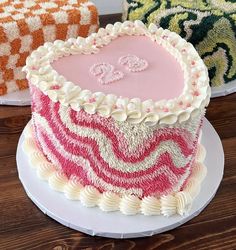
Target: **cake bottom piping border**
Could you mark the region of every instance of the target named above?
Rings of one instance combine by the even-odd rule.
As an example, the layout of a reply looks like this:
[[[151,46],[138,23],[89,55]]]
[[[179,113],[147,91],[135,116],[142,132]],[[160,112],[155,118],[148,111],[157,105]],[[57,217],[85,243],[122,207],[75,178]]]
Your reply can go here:
[[[175,193],[158,198],[151,196],[145,197],[142,199],[134,195],[125,195],[121,197],[112,192],[105,192],[101,193],[93,186],[83,186],[78,182],[76,178],[71,178],[69,179],[51,163],[48,161],[35,142],[30,121],[24,131],[23,150],[27,155],[30,162],[30,166],[36,169],[38,177],[43,180],[48,181],[49,185],[53,190],[64,193],[66,197],[71,200],[77,200],[87,207],[98,207],[105,212],[119,211],[123,214],[130,215],[142,214],[147,216],[156,215],[160,215],[168,217],[177,214],[182,216],[188,214],[191,209],[193,201],[199,193],[202,181],[203,181],[207,173],[207,167],[203,164],[206,154],[206,149],[200,144],[198,144],[197,154],[191,175],[184,187],[183,190]]]

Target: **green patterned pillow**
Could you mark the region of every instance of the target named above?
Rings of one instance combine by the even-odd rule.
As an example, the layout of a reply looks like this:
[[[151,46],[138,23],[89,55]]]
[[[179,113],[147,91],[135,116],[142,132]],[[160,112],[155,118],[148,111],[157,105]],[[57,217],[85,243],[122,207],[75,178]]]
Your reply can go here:
[[[231,81],[236,79],[236,5],[235,0],[173,0],[169,1],[165,0],[125,0],[125,8],[124,19],[133,20],[141,20],[147,24],[154,23],[164,28],[174,31],[193,44],[203,59],[208,68],[212,87],[219,87],[232,85]]]

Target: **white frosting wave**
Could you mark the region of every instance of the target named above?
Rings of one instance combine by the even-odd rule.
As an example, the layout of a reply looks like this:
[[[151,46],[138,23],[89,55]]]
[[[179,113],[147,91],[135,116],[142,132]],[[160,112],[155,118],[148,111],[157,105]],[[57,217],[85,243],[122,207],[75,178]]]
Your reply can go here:
[[[76,177],[73,177],[69,180],[62,172],[58,171],[54,165],[47,161],[35,143],[30,128],[27,129],[29,133],[26,133],[23,145],[25,152],[30,156],[31,164],[34,163],[34,167],[37,169],[37,175],[42,179],[48,181],[51,188],[59,192],[63,192],[68,199],[75,200],[80,200],[83,205],[87,207],[93,207],[98,206],[101,210],[106,212],[119,211],[126,215],[134,215],[138,213],[141,213],[148,216],[157,215],[171,216],[175,214],[183,215],[189,212],[194,198],[200,193],[200,185],[207,173],[207,169],[200,160],[205,159],[199,153],[198,156],[193,167],[191,175],[183,190],[170,195],[163,196],[159,198],[148,196],[141,199],[134,195],[125,195],[121,197],[112,192],[106,192],[100,193],[94,186],[87,186],[83,187],[79,182]],[[204,150],[203,146],[199,144],[198,147]]]
[[[192,200],[193,200],[191,196],[188,192],[182,191],[183,192],[179,192],[175,195],[177,206],[177,213],[181,215],[185,215],[184,214],[189,212],[191,208],[192,204]]]
[[[171,125],[177,122],[183,122],[201,112],[203,113],[210,100],[210,89],[207,69],[202,60],[192,45],[175,33],[158,28],[152,23],[148,28],[140,21],[131,22],[127,21],[123,23],[110,24],[87,38],[70,39],[66,42],[60,41],[56,41],[53,43],[47,43],[37,49],[27,58],[24,70],[30,83],[36,86],[54,102],[59,101],[62,105],[69,106],[76,111],[83,109],[90,114],[97,113],[104,117],[112,117],[116,120],[122,122],[127,120],[131,123],[136,124],[144,121],[147,126],[153,126],[158,123]],[[156,102],[150,100],[142,102],[138,99],[119,98],[114,95],[106,95],[100,92],[94,93],[88,90],[84,90],[70,82],[66,81],[64,77],[59,75],[51,66],[51,62],[63,56],[67,56],[71,54],[85,54],[98,53],[101,47],[105,46],[118,37],[126,35],[145,35],[155,42],[162,45],[171,55],[175,57],[183,69],[185,85],[183,92],[179,97],[167,102],[164,100]],[[153,112],[147,112],[147,103],[149,108]],[[191,85],[193,81],[197,82],[195,86]],[[93,103],[89,102],[92,97],[94,101]]]
[[[40,163],[46,161],[46,158],[43,153],[39,151],[36,151],[32,153],[29,156],[30,160],[30,164],[33,168],[37,168],[39,164]]]
[[[178,209],[177,211],[177,201],[175,196],[171,195],[169,195],[161,197],[161,212],[164,216],[168,217],[173,215],[177,213]]]
[[[200,144],[199,144],[197,149],[197,153],[196,157],[199,162],[204,162],[204,161],[206,157],[206,149]]]
[[[188,192],[193,199],[200,193],[200,188],[199,181],[195,178],[191,178],[186,185],[184,190],[186,191],[184,192]]]
[[[36,144],[35,143],[34,139],[32,138],[26,138],[23,143],[23,150],[29,154],[35,153],[34,152],[38,149]]]
[[[196,161],[195,165],[192,170],[192,174],[191,175],[195,177],[199,182],[202,182],[204,179],[207,173],[207,170],[203,163],[197,162]]]
[[[109,192],[103,192],[98,205],[101,210],[107,212],[115,211],[119,210],[120,198],[117,194],[107,191]]]
[[[44,161],[40,162],[39,161],[37,168],[37,174],[40,179],[48,181],[50,177],[54,174],[56,170],[54,166],[50,163],[46,161],[47,162]]]
[[[159,199],[151,196],[150,196],[143,198],[141,205],[141,210],[142,214],[149,216],[154,215],[160,215],[161,213],[161,203]]]
[[[141,203],[140,199],[136,196],[132,195],[124,195],[121,200],[119,207],[121,212],[126,215],[134,215],[140,212],[140,207]]]
[[[50,187],[55,190],[61,192],[63,192],[66,185],[68,181],[67,177],[62,173],[60,172],[56,172],[50,176],[48,180]]]
[[[93,207],[97,205],[100,197],[100,193],[99,192],[95,187],[91,186],[85,186],[81,191],[80,196],[80,200],[83,205],[87,207]]]
[[[71,200],[79,200],[80,198],[80,193],[83,187],[76,179],[77,178],[71,178],[67,184],[66,184],[64,188],[64,192],[66,197],[67,198]]]

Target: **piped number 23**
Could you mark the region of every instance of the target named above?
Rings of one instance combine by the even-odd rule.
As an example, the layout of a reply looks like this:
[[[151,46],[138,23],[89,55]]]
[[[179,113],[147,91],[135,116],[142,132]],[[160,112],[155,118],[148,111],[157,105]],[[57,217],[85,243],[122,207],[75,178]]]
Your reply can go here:
[[[119,80],[123,78],[124,77],[124,73],[122,71],[116,70],[114,66],[109,63],[100,63],[93,65],[90,69],[90,73],[98,78],[98,81],[102,84],[108,84]],[[145,70],[148,66],[148,62],[144,59],[142,59],[134,55],[129,55],[121,57],[120,57],[118,61],[119,64],[124,66],[128,71],[133,72],[139,72]]]

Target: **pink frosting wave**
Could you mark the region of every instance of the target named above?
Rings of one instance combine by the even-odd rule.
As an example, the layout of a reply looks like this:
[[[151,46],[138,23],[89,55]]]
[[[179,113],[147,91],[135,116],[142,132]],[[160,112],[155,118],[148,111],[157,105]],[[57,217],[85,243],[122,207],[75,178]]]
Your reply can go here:
[[[92,170],[99,178],[116,187],[121,187],[126,189],[141,188],[144,196],[155,193],[157,195],[165,194],[174,187],[190,165],[192,161],[182,168],[177,168],[173,163],[170,152],[163,153],[156,161],[154,165],[145,170],[130,173],[125,171],[119,171],[113,168],[102,158],[99,146],[96,140],[86,137],[80,136],[70,130],[63,122],[59,114],[60,104],[51,102],[49,98],[41,94],[41,92],[33,88],[32,91],[34,97],[32,109],[46,119],[54,135],[62,146],[64,151],[76,156],[80,156],[89,161]],[[99,131],[104,134],[111,144],[114,156],[126,163],[127,162],[134,164],[141,162],[155,150],[162,141],[169,140],[175,141],[182,152],[186,157],[195,153],[194,148],[195,144],[191,138],[190,142],[186,140],[187,131],[173,128],[169,131],[168,129],[161,129],[155,132],[152,137],[143,142],[136,154],[130,155],[124,154],[125,149],[119,146],[125,138],[116,134],[117,130],[112,119],[105,119],[97,115],[93,115],[93,120],[91,116],[82,111],[76,113],[69,108],[65,112],[69,114],[72,122],[75,126],[86,127]],[[47,155],[51,161],[56,165],[59,161],[59,166],[68,177],[72,175],[77,175],[83,185],[93,185],[98,188],[101,192],[107,190],[97,182],[92,183],[88,177],[88,173],[74,160],[68,158],[58,149],[47,130],[34,120],[35,129],[38,143]],[[163,166],[167,166],[167,169],[163,171]],[[160,170],[157,174],[152,174]],[[142,147],[146,148],[143,151]]]

